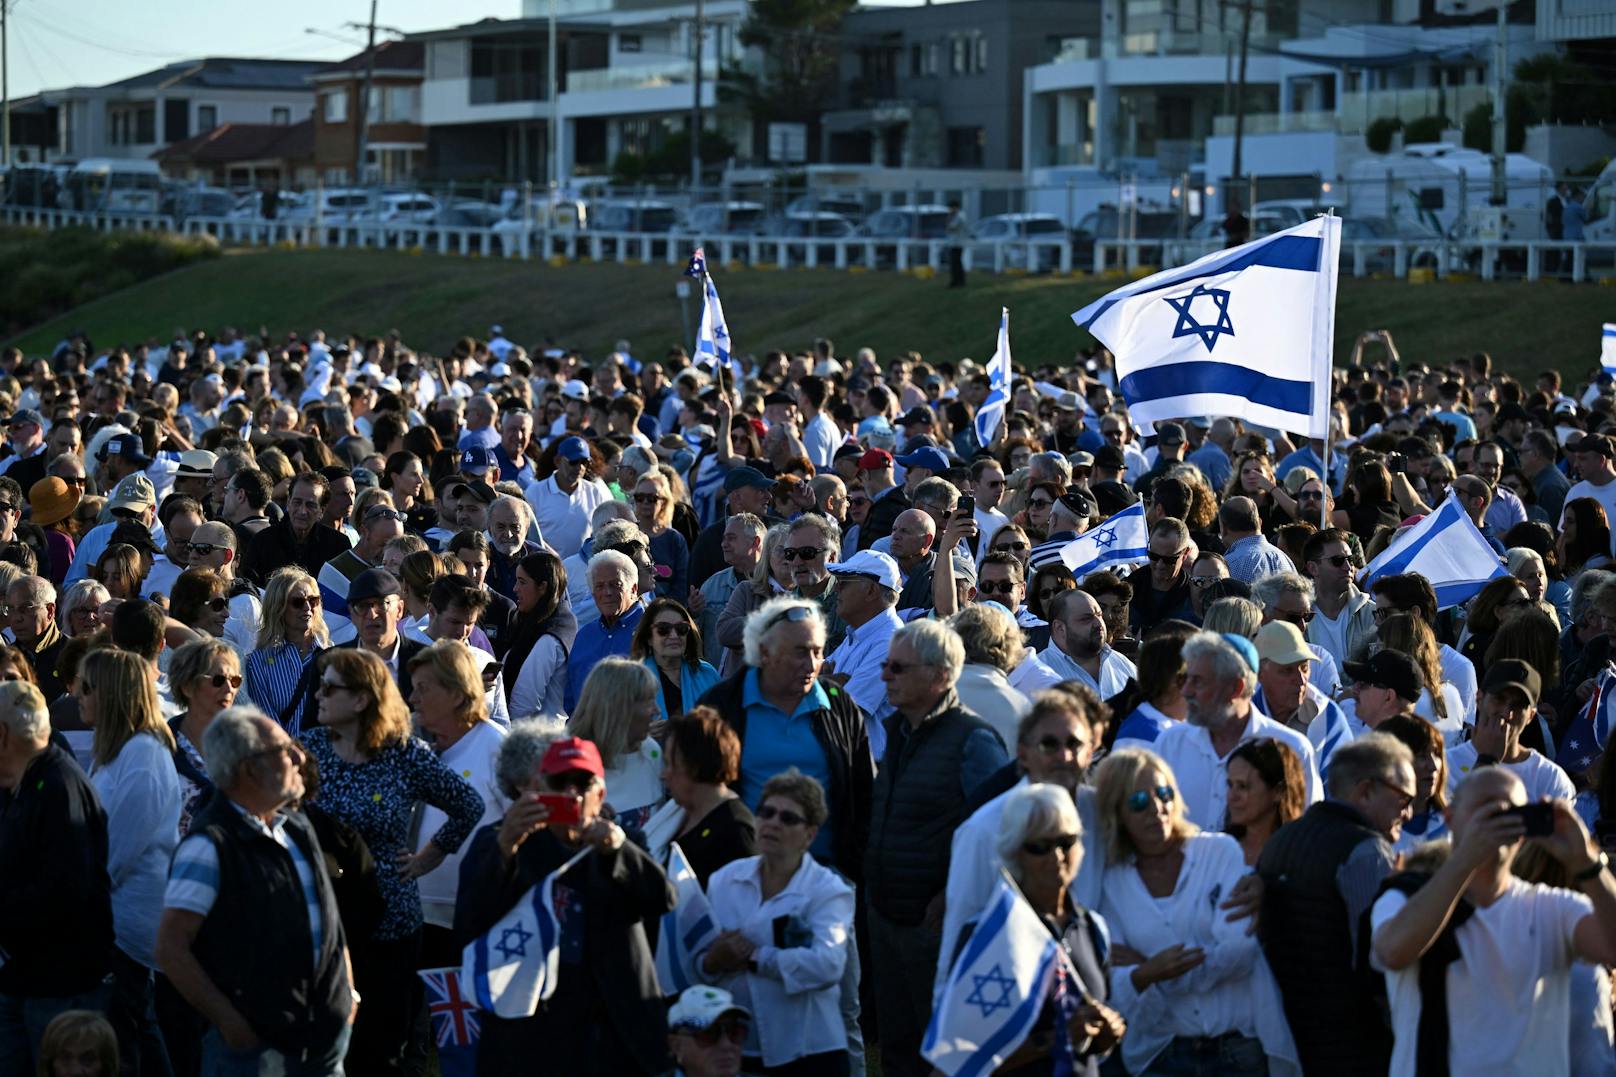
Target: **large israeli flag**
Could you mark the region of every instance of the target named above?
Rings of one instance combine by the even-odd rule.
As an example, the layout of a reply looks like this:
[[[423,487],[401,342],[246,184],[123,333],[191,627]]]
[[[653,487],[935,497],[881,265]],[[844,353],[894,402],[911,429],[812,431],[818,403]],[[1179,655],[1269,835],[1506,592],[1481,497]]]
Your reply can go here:
[[[948,1077],[974,1077],[993,1073],[1023,1042],[1037,1020],[1065,955],[1057,941],[1002,872],[995,894],[982,915],[966,947],[955,962],[933,1014],[922,1045],[922,1055]]]
[[[1327,437],[1340,230],[1340,220],[1327,215],[1236,248],[1211,254],[1186,267],[1164,271],[1112,293],[1075,313],[1072,318],[1114,352],[1119,388],[1134,419],[1145,424],[1198,415],[1224,415],[1314,438]]]
[[[505,1018],[531,1017],[540,1001],[550,998],[556,989],[560,964],[560,929],[555,912],[553,887],[555,879],[581,860],[593,847],[587,846],[532,888],[488,932],[464,947],[461,982],[469,984],[478,1008]]]
[[[1012,363],[1008,331],[1008,308],[1001,308],[1001,320],[995,352],[988,365],[989,391],[975,415],[975,430],[979,445],[986,449],[991,444],[1002,421],[1011,393]]]
[[[703,951],[719,933],[711,914],[710,905],[696,875],[676,841],[669,848],[667,875],[677,894],[677,905],[662,916],[655,958],[655,969],[664,994],[675,996],[699,981],[694,964],[694,956]]]
[[[1360,572],[1359,586],[1366,591],[1379,577],[1409,573],[1423,575],[1434,588],[1439,608],[1447,608],[1464,602],[1479,592],[1490,580],[1507,575],[1501,559],[1468,516],[1451,490],[1448,498],[1434,511],[1398,538]]]
[[[1087,575],[1103,569],[1134,565],[1148,561],[1149,528],[1146,523],[1143,503],[1137,502],[1075,539],[1064,542],[1043,543],[1029,554],[1029,569],[1034,572],[1048,564],[1063,563],[1080,583]]]

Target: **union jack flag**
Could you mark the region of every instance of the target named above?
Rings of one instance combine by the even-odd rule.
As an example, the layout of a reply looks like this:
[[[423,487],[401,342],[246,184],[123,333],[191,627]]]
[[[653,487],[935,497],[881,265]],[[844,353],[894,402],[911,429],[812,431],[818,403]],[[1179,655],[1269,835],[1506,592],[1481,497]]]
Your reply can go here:
[[[703,248],[697,247],[694,252],[684,272],[686,276],[699,279],[706,275],[707,270]]]
[[[461,969],[455,968],[441,968],[418,973],[425,982],[430,1016],[434,1026],[436,1041],[440,1049],[451,1047],[470,1047],[477,1041],[480,1031],[475,1004],[462,992],[460,984]]]
[[[1612,711],[1616,706],[1616,671],[1608,665],[1598,676],[1594,690],[1584,708],[1563,735],[1556,758],[1565,769],[1574,774],[1587,770],[1608,742],[1614,717]]]

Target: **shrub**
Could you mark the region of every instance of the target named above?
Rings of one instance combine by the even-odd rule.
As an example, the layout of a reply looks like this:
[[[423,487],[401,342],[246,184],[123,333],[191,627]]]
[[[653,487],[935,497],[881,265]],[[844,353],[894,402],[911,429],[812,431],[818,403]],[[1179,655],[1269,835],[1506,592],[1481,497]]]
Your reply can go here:
[[[1365,133],[1366,144],[1370,151],[1377,154],[1386,154],[1390,152],[1394,136],[1403,126],[1401,119],[1394,117],[1380,117],[1370,122]]]

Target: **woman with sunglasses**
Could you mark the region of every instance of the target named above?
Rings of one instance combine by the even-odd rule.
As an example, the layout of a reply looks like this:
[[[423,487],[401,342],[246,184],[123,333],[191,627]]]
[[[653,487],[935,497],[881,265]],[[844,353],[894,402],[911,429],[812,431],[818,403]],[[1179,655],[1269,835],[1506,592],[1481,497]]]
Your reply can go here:
[[[1041,542],[1047,536],[1051,511],[1062,492],[1059,484],[1048,481],[1040,481],[1032,484],[1027,493],[1025,508],[1012,519],[1022,527],[1032,543]]]
[[[59,629],[70,638],[93,633],[101,627],[100,608],[112,598],[104,585],[93,579],[83,579],[70,584],[59,601],[57,612]]]
[[[173,700],[186,708],[168,722],[176,743],[173,755],[182,790],[181,836],[189,832],[190,819],[206,794],[213,788],[201,750],[202,740],[208,726],[219,712],[231,706],[242,684],[240,660],[233,647],[222,639],[206,638],[188,643],[174,651],[168,668],[168,683]]]
[[[657,703],[660,720],[665,721],[686,711],[720,679],[717,669],[703,659],[703,646],[700,630],[683,605],[669,598],[658,598],[652,602],[636,629],[630,645],[630,657],[641,660],[657,679]]]
[[[1469,602],[1468,613],[1458,646],[1459,653],[1471,661],[1476,671],[1478,683],[1484,678],[1488,648],[1505,623],[1517,614],[1533,606],[1524,584],[1513,576],[1504,576],[1491,581]]]
[[[1047,628],[1052,604],[1061,592],[1076,589],[1077,583],[1070,570],[1059,561],[1037,569],[1028,583],[1026,593],[1026,610],[1037,620],[1036,624],[1022,626],[1025,628]]]
[[[651,557],[656,567],[656,590],[659,596],[684,600],[689,592],[688,574],[689,548],[683,536],[671,526],[676,502],[669,480],[655,469],[640,476],[633,488],[633,505],[636,521],[648,537]]]
[[[745,625],[751,613],[770,599],[789,593],[794,585],[793,565],[785,559],[785,549],[791,529],[791,524],[780,523],[770,527],[764,536],[761,555],[751,581],[736,587],[718,621],[718,640],[726,649],[724,659],[719,668],[721,678],[730,676],[745,666],[743,650]]]
[[[248,698],[271,718],[296,715],[294,703],[302,701],[298,691],[307,668],[331,643],[323,618],[317,581],[300,567],[288,566],[274,572],[266,586],[262,602],[262,615],[256,649],[246,657],[244,683]],[[287,731],[294,736],[302,731],[295,724]]]
[[[184,570],[176,579],[169,595],[169,614],[174,620],[214,637],[222,637],[230,616],[230,608],[227,583],[219,574],[208,568],[192,568]]]
[[[1111,931],[1113,999],[1129,1024],[1121,1055],[1130,1074],[1213,1073],[1236,1075],[1300,1071],[1276,986],[1253,936],[1242,922],[1230,922],[1218,906],[1249,872],[1240,844],[1227,834],[1202,832],[1188,819],[1170,767],[1151,751],[1131,750],[1113,753],[1100,765],[1096,778],[1097,809],[1107,855],[1101,910]]]
[[[721,934],[695,960],[699,972],[727,990],[756,1017],[744,1044],[745,1068],[757,1072],[787,1072],[812,1077],[845,1077],[848,1071],[847,1034],[840,1007],[841,988],[853,927],[854,897],[851,885],[807,853],[828,813],[824,790],[818,782],[792,768],[765,782],[756,814],[758,855],[733,862],[715,871],[707,886],[712,917]]]

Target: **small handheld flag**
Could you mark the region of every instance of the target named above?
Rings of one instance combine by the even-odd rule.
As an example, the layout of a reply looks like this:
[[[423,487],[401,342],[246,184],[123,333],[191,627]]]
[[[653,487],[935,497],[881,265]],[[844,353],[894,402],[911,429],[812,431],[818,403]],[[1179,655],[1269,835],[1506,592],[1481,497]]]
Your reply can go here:
[[[462,991],[461,980],[462,970],[457,967],[425,970],[418,972],[425,985],[426,999],[435,1037],[440,1071],[443,1077],[472,1077],[476,1067],[476,1047],[480,1032],[476,1006]]]
[[[989,391],[975,415],[975,430],[979,446],[985,448],[990,446],[1001,424],[1010,397],[1011,383],[1011,355],[1008,332],[1008,308],[1002,308],[996,350],[988,365]]]
[[[678,994],[699,981],[694,965],[694,956],[702,951],[719,934],[707,900],[694,871],[676,841],[669,849],[667,874],[677,893],[677,905],[662,916],[655,957],[655,965],[660,986],[665,994]]]
[[[716,286],[706,267],[703,250],[698,247],[691,259],[685,274],[701,279],[703,288],[703,306],[692,359],[698,365],[728,369],[733,380],[739,378],[738,364],[733,356],[732,342]]]
[[[1603,370],[1616,374],[1616,323],[1604,323],[1602,327],[1601,362]]]
[[[1143,503],[1137,502],[1075,539],[1041,544],[1029,554],[1029,570],[1034,572],[1048,564],[1063,563],[1079,581],[1091,573],[1107,568],[1141,563],[1148,560],[1149,529],[1146,523]]]
[[[581,860],[592,848],[587,846],[530,889],[488,932],[464,947],[462,982],[470,984],[477,1007],[505,1018],[532,1017],[540,1001],[550,998],[556,989],[560,968],[560,928],[554,912],[554,885],[557,878]]]
[[[684,272],[685,276],[700,279],[705,277],[707,272],[703,248],[698,247],[694,251]]]
[[[1367,591],[1374,581],[1384,576],[1416,573],[1425,577],[1434,588],[1439,608],[1447,608],[1464,602],[1479,592],[1490,580],[1507,575],[1500,558],[1451,492],[1437,509],[1407,531],[1370,562],[1360,574],[1358,586]]]

